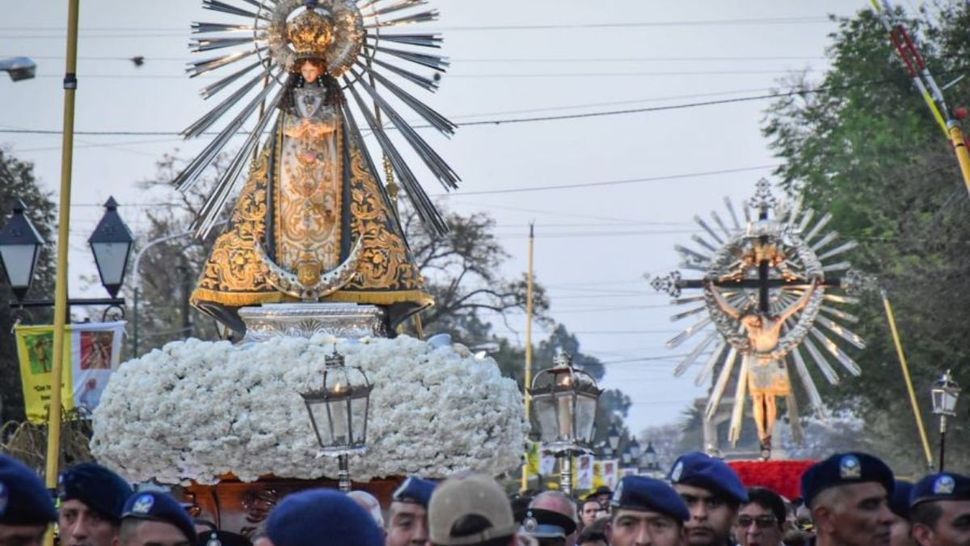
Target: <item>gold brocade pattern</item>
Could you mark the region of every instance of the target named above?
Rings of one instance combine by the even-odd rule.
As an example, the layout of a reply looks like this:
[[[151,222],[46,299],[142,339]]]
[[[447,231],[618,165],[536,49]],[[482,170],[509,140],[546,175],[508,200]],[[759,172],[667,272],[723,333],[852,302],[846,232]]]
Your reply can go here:
[[[321,300],[381,305],[408,303],[423,307],[433,303],[432,297],[421,290],[421,278],[411,259],[403,237],[384,199],[375,176],[369,171],[362,151],[352,138],[346,138],[350,175],[343,189],[350,192],[349,206],[351,243],[363,237],[363,251],[358,267],[358,276],[353,282]],[[231,308],[295,300],[281,293],[267,281],[268,270],[254,251],[256,245],[265,239],[268,218],[269,168],[270,147],[267,147],[257,159],[235,207],[229,229],[217,239],[192,297],[193,305],[215,304]]]

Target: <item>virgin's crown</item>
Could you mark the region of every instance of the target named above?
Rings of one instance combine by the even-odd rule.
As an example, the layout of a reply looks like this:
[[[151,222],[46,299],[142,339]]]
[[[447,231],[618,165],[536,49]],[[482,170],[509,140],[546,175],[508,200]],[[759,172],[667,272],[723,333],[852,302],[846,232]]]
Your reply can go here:
[[[287,24],[287,35],[292,48],[298,58],[326,58],[328,50],[333,42],[334,38],[334,25],[330,18],[312,10],[308,9]]]

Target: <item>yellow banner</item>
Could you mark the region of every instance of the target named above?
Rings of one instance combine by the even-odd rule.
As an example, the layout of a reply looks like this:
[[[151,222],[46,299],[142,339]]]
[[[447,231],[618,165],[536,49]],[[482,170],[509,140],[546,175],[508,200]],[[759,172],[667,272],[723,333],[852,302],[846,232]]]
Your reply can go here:
[[[62,376],[62,405],[65,411],[77,410],[88,416],[99,403],[101,394],[119,362],[125,323],[120,322],[71,324],[65,333],[63,369]],[[39,325],[35,326],[16,326],[15,333],[24,395],[26,415],[31,423],[46,424],[50,405],[53,361],[53,325]]]
[[[541,475],[541,470],[540,465],[541,457],[540,448],[541,444],[538,442],[527,442],[527,471],[529,475]]]
[[[33,424],[46,424],[50,405],[53,361],[53,326],[45,325],[41,326],[16,326],[16,339],[27,419]],[[70,341],[70,332],[65,332],[63,378],[61,394],[64,409],[70,410],[74,407],[72,393],[71,363],[72,345]]]

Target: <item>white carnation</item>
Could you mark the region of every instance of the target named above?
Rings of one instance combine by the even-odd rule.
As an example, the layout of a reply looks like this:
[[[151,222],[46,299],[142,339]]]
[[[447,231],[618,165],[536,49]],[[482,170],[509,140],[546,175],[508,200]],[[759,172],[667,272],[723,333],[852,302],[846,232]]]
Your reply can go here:
[[[94,415],[91,448],[98,460],[134,481],[213,483],[229,473],[247,482],[266,476],[307,479],[336,476],[335,462],[316,458],[319,447],[300,393],[320,386],[325,356],[333,350],[334,341],[349,365],[362,368],[373,385],[368,430],[368,453],[351,458],[351,471],[355,481],[414,473],[427,477],[441,477],[466,468],[498,476],[518,466],[526,432],[520,395],[514,380],[502,377],[493,359],[479,360],[447,347],[434,349],[424,342],[403,335],[395,339],[338,340],[326,334],[311,338],[277,338],[259,343],[235,346],[227,342],[205,342],[193,339],[173,343],[122,365],[109,384]]]

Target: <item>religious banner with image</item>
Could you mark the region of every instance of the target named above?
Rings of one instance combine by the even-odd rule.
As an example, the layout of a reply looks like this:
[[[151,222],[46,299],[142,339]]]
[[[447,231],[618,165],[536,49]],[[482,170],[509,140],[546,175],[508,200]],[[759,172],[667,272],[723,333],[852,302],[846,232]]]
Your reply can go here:
[[[580,455],[575,458],[576,463],[574,467],[575,469],[575,488],[581,490],[592,490],[594,487],[594,482],[593,455]]]
[[[614,459],[609,459],[605,460],[598,460],[593,463],[593,489],[605,486],[611,489],[615,488],[617,481],[617,473],[618,461]]]
[[[64,368],[62,374],[62,407],[68,411],[77,409],[82,416],[89,416],[100,402],[100,397],[112,374],[119,364],[125,321],[116,322],[72,324],[67,326],[64,347]],[[52,325],[20,325],[15,328],[16,341],[27,417],[31,423],[46,424],[50,402],[52,378],[54,329]]]

